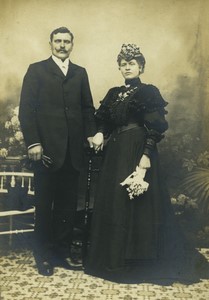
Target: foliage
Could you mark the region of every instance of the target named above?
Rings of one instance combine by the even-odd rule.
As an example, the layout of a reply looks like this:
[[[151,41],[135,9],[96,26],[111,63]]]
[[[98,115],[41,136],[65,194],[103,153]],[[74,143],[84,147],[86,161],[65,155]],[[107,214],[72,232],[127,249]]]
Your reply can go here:
[[[191,195],[191,194],[198,198],[199,205],[202,212],[207,214],[209,211],[209,168],[195,168],[191,173],[186,176],[181,186],[181,188],[185,190]]]
[[[15,156],[21,156],[25,154],[26,154],[26,150],[24,142],[23,135],[20,128],[20,124],[18,118],[19,107],[18,106],[14,107],[10,106],[7,111],[6,117],[6,121],[5,119],[5,115],[1,116],[0,123],[1,128],[0,133],[0,157]]]
[[[163,160],[168,167],[169,165],[168,163],[174,162],[170,165],[174,165],[177,168],[185,168],[185,167],[191,171],[196,164],[196,162],[198,154],[201,150],[201,146],[200,139],[199,137],[193,137],[191,134],[187,133],[185,134],[175,134],[167,135],[165,139],[159,144],[159,148],[162,156],[163,156]]]
[[[182,166],[187,167],[189,172],[187,174],[182,182],[181,188],[186,191],[187,191],[188,194],[198,198],[199,207],[203,214],[208,214],[209,210],[209,152],[207,151],[203,151],[205,152],[199,154],[193,164],[193,165],[192,169],[188,164]]]
[[[174,135],[166,137],[165,141],[162,145],[161,149],[161,154],[163,158],[164,163],[164,167],[166,170],[168,181],[169,184],[169,178],[171,179],[172,185],[171,193],[173,197],[178,199],[183,193],[192,199],[197,199],[196,203],[198,206],[200,211],[203,215],[207,215],[209,211],[209,151],[202,151],[201,142],[199,138],[187,133],[187,134],[181,136],[179,135]]]

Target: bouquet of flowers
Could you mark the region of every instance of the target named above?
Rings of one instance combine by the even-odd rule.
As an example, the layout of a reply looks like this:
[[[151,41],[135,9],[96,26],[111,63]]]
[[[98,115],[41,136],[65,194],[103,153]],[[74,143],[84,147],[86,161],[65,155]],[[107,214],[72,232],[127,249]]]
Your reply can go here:
[[[127,189],[129,196],[129,197],[131,200],[135,198],[134,197],[144,193],[148,189],[149,185],[150,184],[143,180],[145,179],[144,178],[146,173],[146,169],[143,169],[137,166],[135,171],[131,174],[122,182],[120,184],[123,186],[127,185]]]

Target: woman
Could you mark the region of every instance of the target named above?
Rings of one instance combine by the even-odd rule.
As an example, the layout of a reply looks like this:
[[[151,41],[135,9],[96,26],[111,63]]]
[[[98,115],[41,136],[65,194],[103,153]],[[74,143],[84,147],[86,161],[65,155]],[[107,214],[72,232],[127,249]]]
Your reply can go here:
[[[148,275],[149,265],[153,275],[155,264],[156,270],[160,270],[156,263],[162,262],[161,258],[166,256],[164,249],[166,234],[168,227],[166,217],[171,221],[172,217],[169,197],[164,189],[159,169],[158,154],[156,145],[163,137],[164,132],[168,129],[168,124],[165,118],[167,102],[162,97],[159,91],[154,85],[141,83],[139,76],[143,73],[145,65],[145,59],[140,50],[135,44],[123,44],[117,60],[121,72],[125,80],[125,86],[111,88],[102,102],[96,114],[99,129],[99,133],[95,136],[93,142],[98,145],[97,151],[103,148],[104,135],[110,135],[106,148],[104,160],[99,180],[95,201],[92,224],[91,241],[85,272],[92,275],[119,282],[128,281],[133,281],[134,273],[127,270],[132,266],[138,265],[142,273],[137,272],[137,278],[145,279]],[[128,192],[127,187],[120,184],[136,170],[146,170],[145,180],[149,183],[148,190],[139,195]],[[167,253],[173,250],[167,246]],[[175,245],[175,251],[179,251]]]

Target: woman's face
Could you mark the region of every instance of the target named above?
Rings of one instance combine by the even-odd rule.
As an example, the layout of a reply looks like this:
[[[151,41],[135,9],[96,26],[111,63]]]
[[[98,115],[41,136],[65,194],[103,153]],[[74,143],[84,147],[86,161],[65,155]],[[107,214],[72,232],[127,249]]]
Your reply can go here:
[[[138,78],[141,72],[141,67],[135,59],[129,60],[131,61],[127,61],[124,59],[122,59],[120,63],[120,64],[119,68],[122,74],[125,79],[129,79]]]

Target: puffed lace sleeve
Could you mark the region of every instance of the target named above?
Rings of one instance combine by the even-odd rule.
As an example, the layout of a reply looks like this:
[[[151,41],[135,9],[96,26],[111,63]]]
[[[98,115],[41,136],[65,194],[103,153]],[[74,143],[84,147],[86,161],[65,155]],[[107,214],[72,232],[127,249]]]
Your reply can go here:
[[[144,155],[145,154],[150,157],[153,150],[158,142],[164,137],[164,133],[168,128],[168,123],[165,117],[167,113],[165,109],[168,103],[162,97],[159,91],[156,87],[152,85],[148,85],[147,88],[147,95],[144,108],[144,125],[147,130],[147,135],[145,143],[144,151]]]

